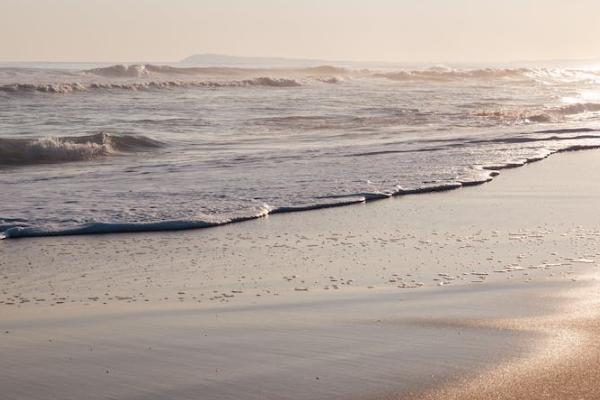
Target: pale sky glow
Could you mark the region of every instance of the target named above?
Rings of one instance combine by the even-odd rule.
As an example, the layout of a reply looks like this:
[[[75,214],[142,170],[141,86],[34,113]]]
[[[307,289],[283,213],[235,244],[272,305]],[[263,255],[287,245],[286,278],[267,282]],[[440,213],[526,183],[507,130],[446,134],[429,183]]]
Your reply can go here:
[[[0,61],[176,61],[196,53],[220,53],[238,55],[402,62],[504,62],[519,60],[562,59],[585,59],[600,58],[600,0],[277,0],[0,0]]]

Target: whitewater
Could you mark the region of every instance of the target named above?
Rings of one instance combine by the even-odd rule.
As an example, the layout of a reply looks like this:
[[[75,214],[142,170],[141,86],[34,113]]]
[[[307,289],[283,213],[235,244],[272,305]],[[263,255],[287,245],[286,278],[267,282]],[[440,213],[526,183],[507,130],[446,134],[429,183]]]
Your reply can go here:
[[[433,66],[405,67],[375,66],[370,68],[327,65],[295,68],[159,65],[153,64],[64,66],[43,64],[0,65],[0,238],[202,228],[249,220],[271,214],[341,206],[424,192],[448,190],[488,182],[503,169],[521,166],[559,152],[600,147],[600,71],[592,67],[463,67]]]

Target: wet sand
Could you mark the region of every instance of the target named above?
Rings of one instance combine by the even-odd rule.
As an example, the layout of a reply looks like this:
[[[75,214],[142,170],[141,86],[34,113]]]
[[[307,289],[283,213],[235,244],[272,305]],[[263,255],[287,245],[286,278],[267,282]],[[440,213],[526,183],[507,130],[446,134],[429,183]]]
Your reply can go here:
[[[509,329],[513,331],[537,332],[542,336],[536,350],[523,359],[517,358],[493,367],[471,379],[463,379],[441,387],[429,390],[416,398],[423,399],[592,399],[600,398],[599,372],[600,358],[600,320],[599,316],[600,296],[599,286],[597,284],[582,290],[573,290],[562,293],[566,305],[561,311],[540,317],[536,317],[478,322],[477,326],[483,325],[493,329]],[[403,394],[399,394],[396,398],[404,398]]]
[[[490,184],[451,192],[402,197],[361,206],[275,216],[256,221],[200,231],[148,234],[6,240],[0,242],[0,386],[7,399],[282,399],[349,398],[366,399],[597,398],[599,373],[598,264],[600,260],[600,184],[595,173],[600,168],[600,151],[558,154],[542,162],[504,172]]]

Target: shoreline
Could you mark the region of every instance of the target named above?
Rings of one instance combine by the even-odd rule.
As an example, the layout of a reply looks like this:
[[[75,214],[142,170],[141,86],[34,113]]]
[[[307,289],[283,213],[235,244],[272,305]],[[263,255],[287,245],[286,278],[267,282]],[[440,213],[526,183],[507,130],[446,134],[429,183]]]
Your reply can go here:
[[[331,398],[400,399],[541,398],[546,386],[554,399],[590,394],[594,380],[588,380],[600,362],[597,353],[598,324],[597,308],[600,220],[597,214],[600,185],[594,178],[600,159],[596,151],[562,155],[499,175],[495,183],[467,191],[400,197],[364,207],[342,207],[316,213],[295,213],[212,229],[165,233],[57,237],[0,241],[0,332],[4,332],[0,346],[6,365],[0,368],[0,384],[9,398],[40,399],[119,398],[123,399],[196,398],[300,399]]]
[[[468,181],[445,182],[437,185],[408,189],[398,187],[396,191],[389,193],[368,193],[344,196],[349,198],[362,196],[362,199],[350,200],[345,202],[316,204],[301,206],[286,206],[274,208],[266,205],[262,211],[256,215],[239,217],[222,221],[186,220],[179,220],[136,223],[107,223],[99,222],[66,229],[48,230],[32,227],[12,227],[0,233],[0,240],[46,237],[138,233],[163,232],[171,232],[213,228],[227,225],[253,221],[272,215],[322,210],[370,203],[398,197],[444,192],[491,183],[500,173],[499,171],[518,168],[542,161],[554,155],[565,153],[600,149],[600,145],[573,145],[568,147],[552,151],[543,156],[515,161],[508,161],[504,164],[489,166],[473,166],[473,168],[488,171],[488,177],[480,180]],[[590,128],[578,128],[574,129],[541,131],[545,133],[572,132],[592,132],[597,130]]]

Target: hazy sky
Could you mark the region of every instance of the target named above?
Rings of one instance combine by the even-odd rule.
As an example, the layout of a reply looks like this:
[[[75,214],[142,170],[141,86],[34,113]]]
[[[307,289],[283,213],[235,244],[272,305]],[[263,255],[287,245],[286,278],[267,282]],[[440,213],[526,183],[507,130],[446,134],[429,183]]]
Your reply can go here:
[[[600,0],[0,0],[0,61],[175,61],[192,54],[209,52],[242,55],[406,62],[485,62],[542,59],[600,58]]]

